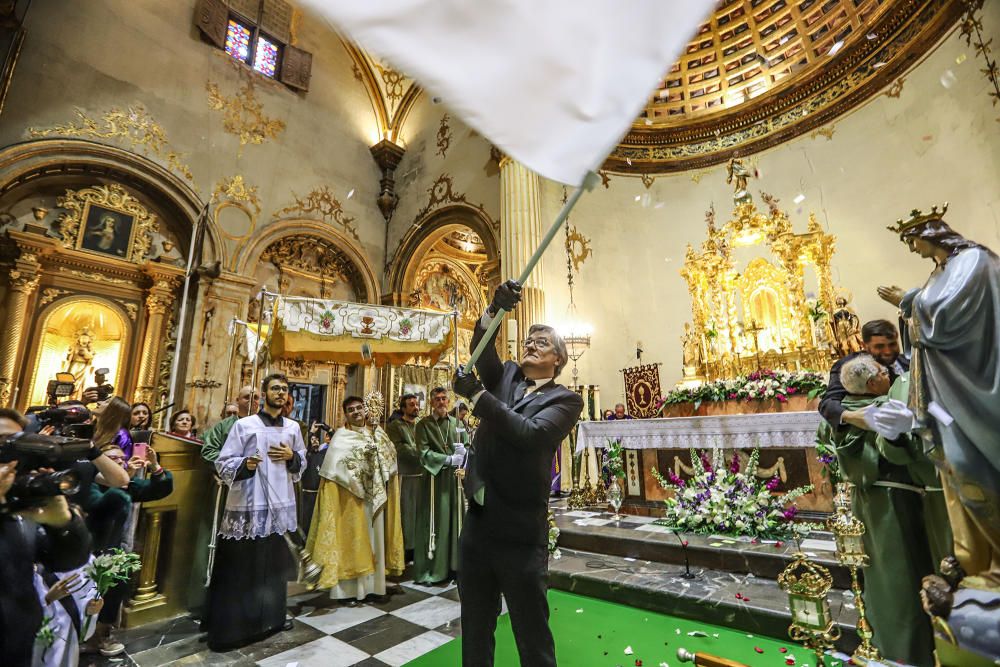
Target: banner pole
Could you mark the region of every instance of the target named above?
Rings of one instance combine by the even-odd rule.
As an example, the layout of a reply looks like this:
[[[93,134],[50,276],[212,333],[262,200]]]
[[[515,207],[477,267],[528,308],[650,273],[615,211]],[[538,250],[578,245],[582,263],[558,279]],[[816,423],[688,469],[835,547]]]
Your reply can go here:
[[[527,280],[543,254],[561,228],[568,215],[584,192],[592,190],[598,181],[598,176],[593,172],[589,172],[583,182],[569,197],[534,253],[518,277],[518,281],[522,286]],[[493,336],[507,311],[501,308],[493,318],[486,331],[464,368],[463,372],[467,374],[471,372],[475,363],[482,354],[488,345],[492,344]]]

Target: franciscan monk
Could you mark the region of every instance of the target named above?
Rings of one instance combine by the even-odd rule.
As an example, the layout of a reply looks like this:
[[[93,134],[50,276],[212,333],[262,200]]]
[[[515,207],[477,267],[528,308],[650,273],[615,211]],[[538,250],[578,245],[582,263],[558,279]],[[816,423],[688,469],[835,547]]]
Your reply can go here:
[[[331,598],[363,600],[367,595],[386,596],[386,575],[400,575],[405,567],[399,501],[399,483],[395,448],[387,435],[380,427],[367,425],[367,412],[361,398],[352,396],[345,399],[343,405],[348,425],[337,430],[332,437],[320,473],[321,479],[314,518],[309,533],[307,548],[315,562],[324,568],[319,583],[319,588],[329,588]]]
[[[417,519],[422,503],[426,503],[426,495],[420,493],[426,483],[427,474],[420,463],[420,454],[416,441],[416,426],[419,409],[418,397],[414,394],[404,394],[399,401],[399,418],[391,420],[387,427],[387,434],[395,446],[401,483],[401,504],[403,541],[407,562],[413,559],[414,541],[417,528]]]
[[[431,413],[416,425],[416,438],[420,453],[420,462],[429,474],[424,488],[427,495],[422,499],[417,524],[419,528],[416,535],[413,579],[418,584],[432,584],[447,580],[458,568],[458,541],[465,509],[456,472],[461,467],[465,457],[468,434],[455,417],[449,415],[449,399],[447,390],[437,386],[431,393]]]
[[[949,551],[951,538],[943,496],[933,463],[923,455],[919,441],[905,434],[894,440],[888,440],[871,431],[851,425],[835,429],[823,421],[817,436],[819,441],[834,447],[843,477],[854,484],[852,509],[867,528],[862,540],[871,563],[865,570],[864,598],[868,619],[874,631],[873,641],[884,657],[920,667],[933,667],[933,641],[928,617],[923,613],[919,593],[923,577],[934,573],[936,565]],[[849,394],[843,398],[844,409],[863,411],[868,406],[906,395],[908,376],[901,376],[889,391],[889,371],[871,356],[856,356],[842,366],[840,380]]]
[[[220,526],[216,557],[206,605],[207,644],[212,651],[225,651],[257,641],[283,629],[292,629],[286,621],[286,583],[295,573],[284,535],[297,530],[297,510],[294,484],[299,478],[305,463],[305,448],[298,423],[281,415],[290,389],[284,374],[272,373],[265,377],[262,384],[265,400],[261,413],[241,419],[233,426],[215,463],[219,477],[230,488]]]

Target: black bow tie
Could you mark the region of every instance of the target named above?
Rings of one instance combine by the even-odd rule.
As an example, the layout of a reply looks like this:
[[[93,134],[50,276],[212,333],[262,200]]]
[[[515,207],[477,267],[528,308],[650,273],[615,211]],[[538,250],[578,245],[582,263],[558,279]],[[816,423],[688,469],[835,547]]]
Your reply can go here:
[[[533,387],[537,384],[536,380],[532,379],[524,378],[523,382],[527,388]]]

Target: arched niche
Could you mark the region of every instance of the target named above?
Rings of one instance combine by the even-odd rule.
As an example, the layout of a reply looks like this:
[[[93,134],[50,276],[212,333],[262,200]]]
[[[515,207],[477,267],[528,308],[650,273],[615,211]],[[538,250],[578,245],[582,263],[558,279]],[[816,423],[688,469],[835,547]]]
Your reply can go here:
[[[119,393],[129,383],[135,348],[130,317],[118,303],[97,296],[87,295],[59,299],[43,308],[37,319],[29,347],[30,370],[23,385],[27,393],[17,401],[24,406],[46,404],[46,385],[58,372],[72,372],[77,378],[75,391],[71,398],[79,398],[83,389],[94,384],[94,370],[107,367],[110,372],[106,379]]]
[[[405,304],[416,287],[417,277],[423,260],[433,248],[449,235],[457,231],[470,231],[477,236],[482,245],[482,251],[473,253],[482,257],[455,257],[464,264],[483,265],[478,274],[488,276],[490,285],[499,278],[499,241],[492,221],[480,211],[472,207],[460,205],[450,205],[435,210],[413,225],[400,242],[389,266],[387,283],[389,292],[397,303]]]
[[[186,262],[195,225],[204,207],[204,202],[185,179],[144,156],[113,146],[77,139],[42,139],[15,144],[0,150],[0,222],[5,226],[29,224],[50,225],[60,213],[56,202],[65,192],[100,185],[120,184],[156,216],[158,225],[153,241],[152,260],[180,265]],[[225,251],[218,230],[208,219],[202,257],[204,264],[224,259]]]
[[[237,274],[249,277],[257,275],[262,263],[275,266],[275,278],[281,273],[291,276],[296,275],[321,287],[325,275],[333,281],[335,273],[340,273],[351,285],[355,300],[360,302],[377,303],[380,295],[379,283],[364,255],[364,251],[349,237],[328,225],[316,221],[291,219],[274,223],[265,228],[240,251],[235,263]],[[338,262],[340,271],[329,271],[320,265],[324,257],[333,259]],[[276,282],[266,286],[272,290],[280,287]],[[300,295],[319,297],[323,295],[317,293]],[[336,298],[330,294],[327,298]]]

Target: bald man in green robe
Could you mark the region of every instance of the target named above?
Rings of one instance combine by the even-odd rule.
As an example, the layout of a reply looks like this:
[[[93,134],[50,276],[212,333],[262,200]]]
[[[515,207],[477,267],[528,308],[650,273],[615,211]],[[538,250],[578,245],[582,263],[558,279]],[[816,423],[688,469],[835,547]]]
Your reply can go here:
[[[835,429],[823,421],[817,434],[817,440],[835,448],[842,476],[854,484],[852,503],[854,512],[867,528],[863,540],[871,564],[864,570],[864,598],[868,619],[874,631],[873,642],[886,658],[921,667],[933,667],[933,638],[928,618],[922,609],[919,594],[922,578],[935,572],[940,561],[949,552],[951,540],[946,508],[935,468],[923,453],[920,442],[904,434],[894,440],[889,440],[871,431],[847,424]],[[862,410],[894,398],[907,397],[909,375],[902,375],[890,389],[888,371],[868,355],[862,355],[846,363],[841,372],[841,381],[850,394],[842,401],[846,410]]]
[[[439,386],[431,392],[431,414],[417,423],[416,438],[422,465],[429,474],[425,483],[426,500],[420,504],[415,542],[414,567],[414,582],[421,584],[432,584],[446,581],[458,568],[458,541],[465,508],[456,471],[461,466],[465,456],[465,447],[469,442],[468,432],[456,418],[449,415],[450,403],[447,390]]]

